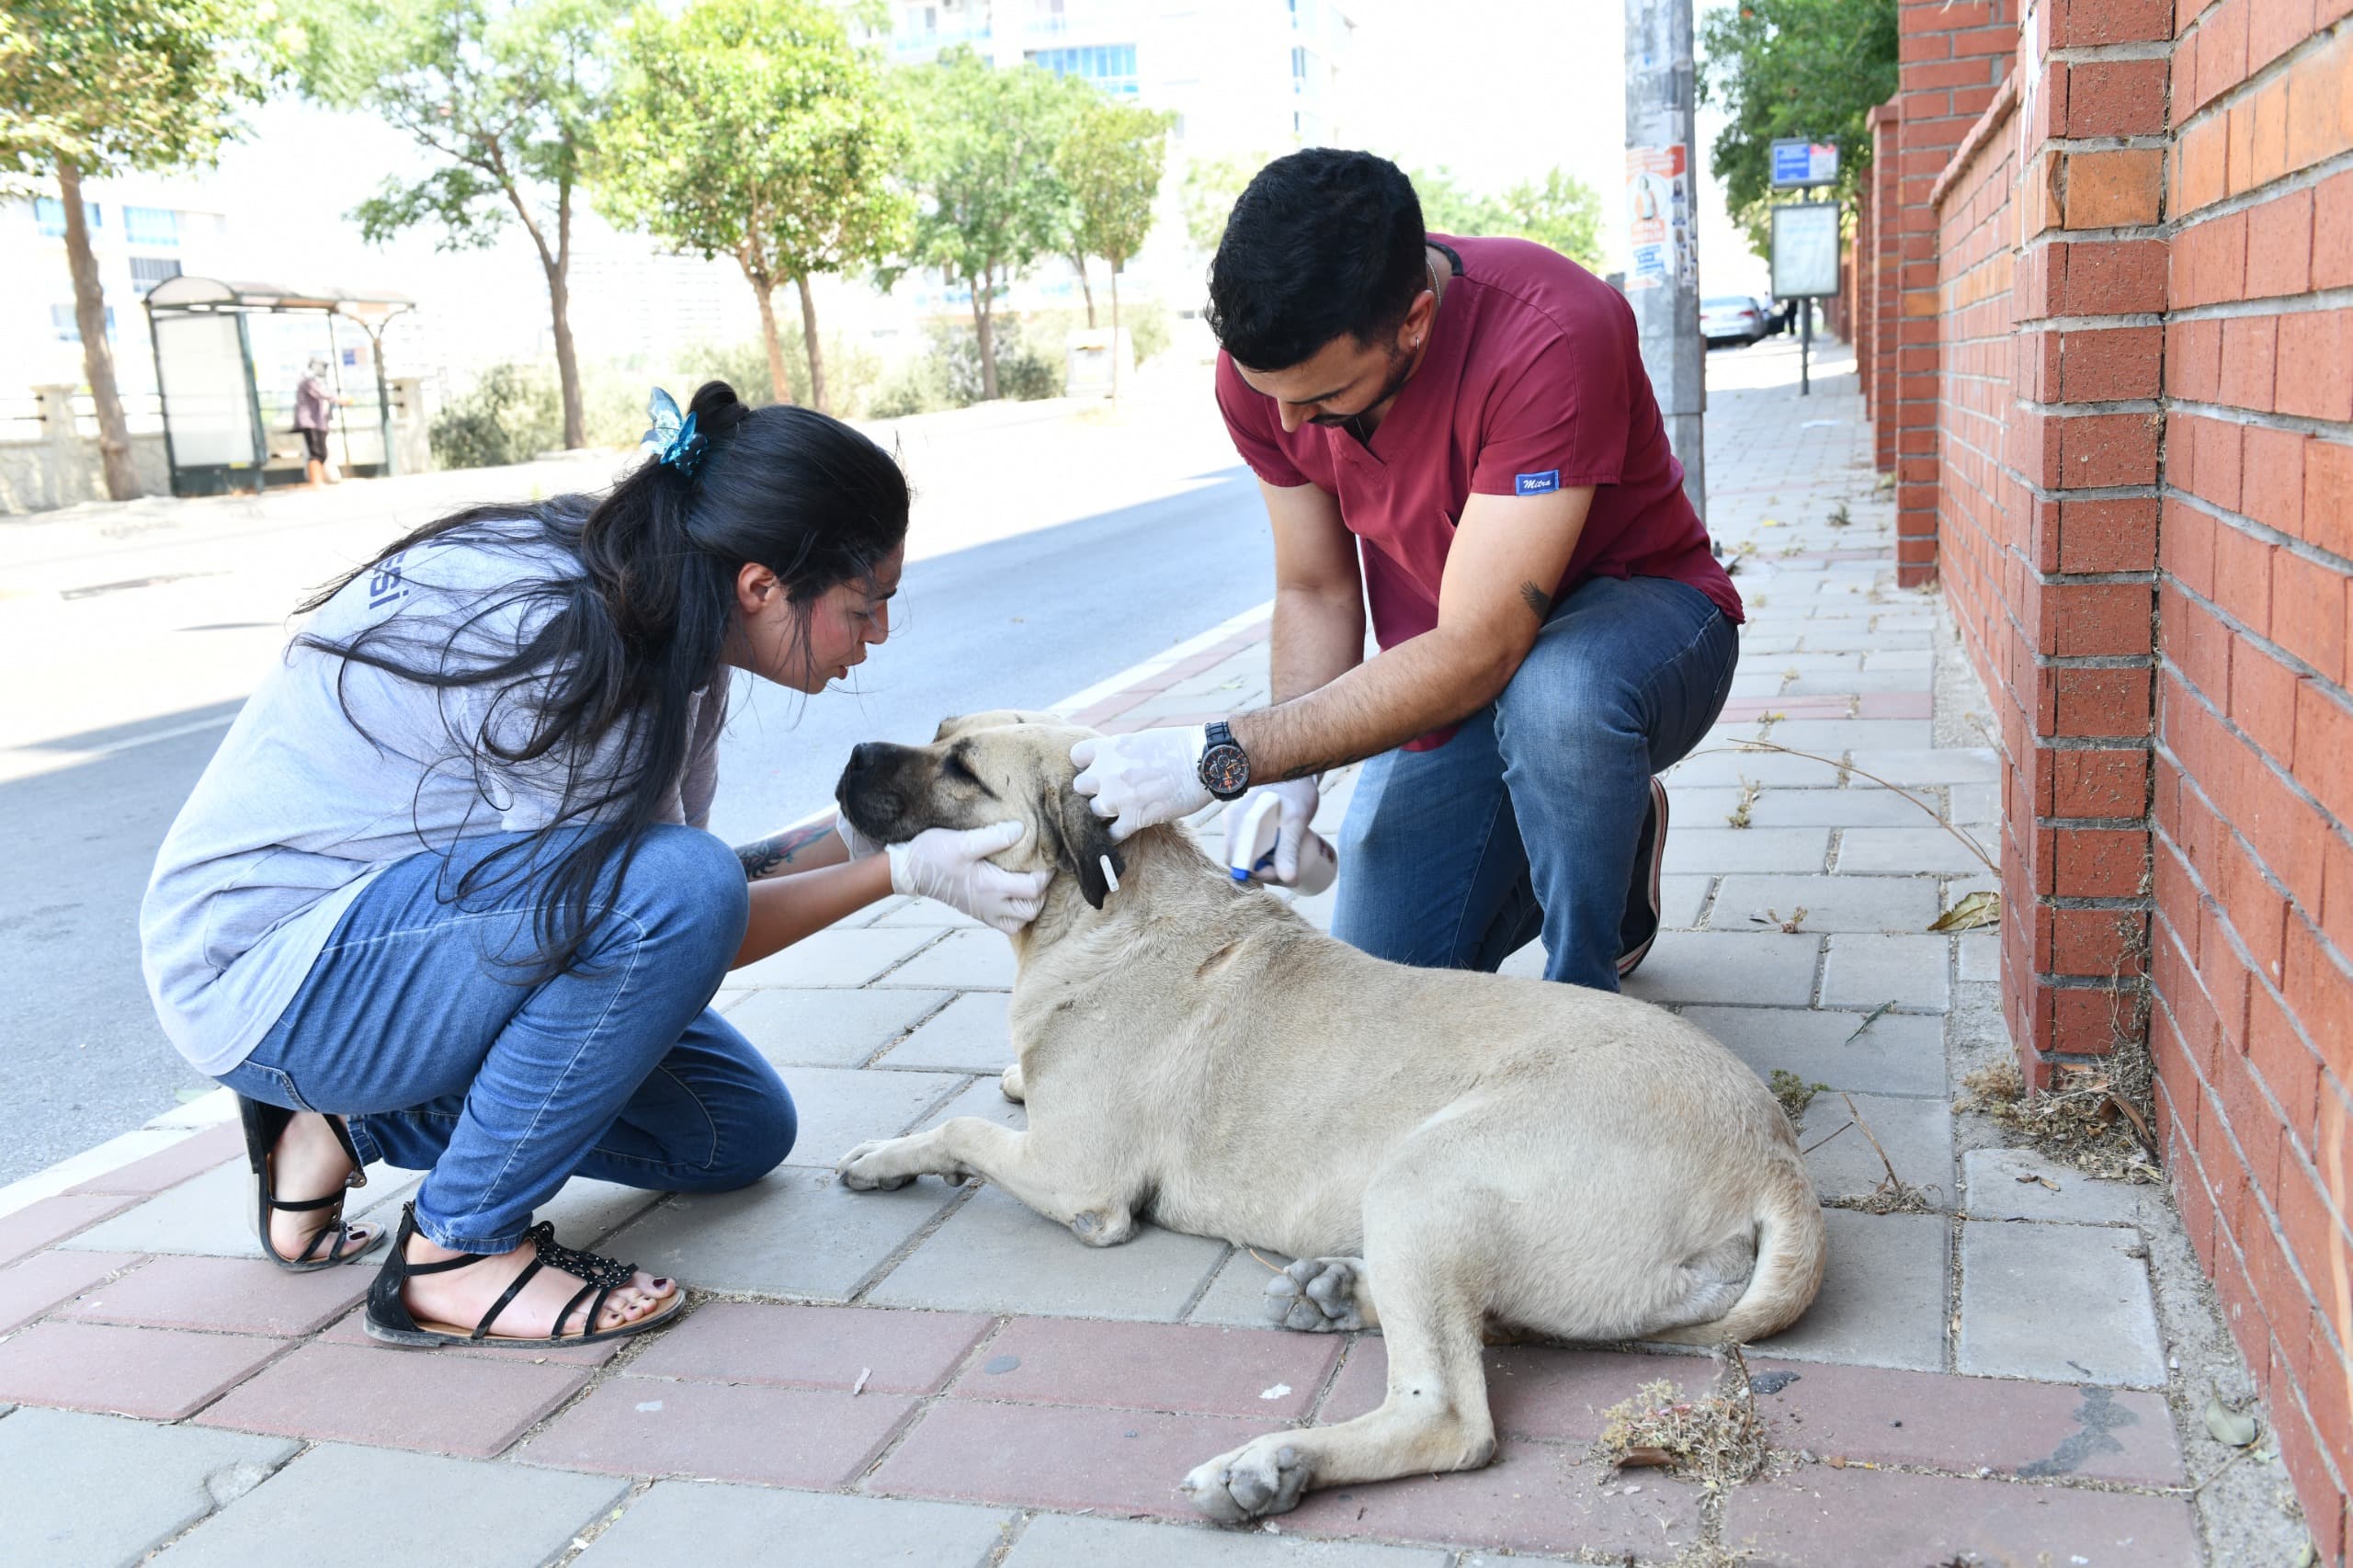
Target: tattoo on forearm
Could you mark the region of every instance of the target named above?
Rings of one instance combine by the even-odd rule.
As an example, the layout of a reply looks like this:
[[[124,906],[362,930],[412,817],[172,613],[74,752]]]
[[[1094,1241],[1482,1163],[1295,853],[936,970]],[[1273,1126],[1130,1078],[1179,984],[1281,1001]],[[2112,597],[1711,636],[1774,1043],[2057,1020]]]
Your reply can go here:
[[[834,825],[829,822],[785,830],[735,847],[735,852],[744,867],[747,881],[757,881],[792,864],[798,854],[834,834]]]
[[[1541,623],[1551,608],[1551,597],[1534,582],[1524,580],[1519,586],[1519,592],[1525,603]]]

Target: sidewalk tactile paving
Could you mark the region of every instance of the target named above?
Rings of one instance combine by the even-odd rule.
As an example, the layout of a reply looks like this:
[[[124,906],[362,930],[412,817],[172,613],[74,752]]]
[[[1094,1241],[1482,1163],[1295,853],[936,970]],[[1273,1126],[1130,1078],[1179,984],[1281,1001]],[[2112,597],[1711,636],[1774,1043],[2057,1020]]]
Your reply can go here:
[[[641,1267],[702,1290],[830,1301],[844,1300],[957,1196],[955,1188],[927,1177],[892,1192],[857,1193],[837,1184],[830,1172],[787,1165],[738,1192],[675,1197],[611,1237],[604,1251],[636,1260]]]
[[[228,1123],[199,1131],[165,1149],[68,1188],[73,1194],[99,1193],[147,1196],[159,1192],[230,1160],[243,1161],[245,1150],[242,1123]]]
[[[2187,1568],[2202,1561],[2188,1501],[2054,1487],[2022,1488],[2006,1482],[1809,1466],[1789,1478],[1737,1488],[1726,1500],[1724,1539],[1750,1544],[1764,1563],[1817,1568],[1889,1568],[1890,1564],[1975,1560],[1989,1563],[2070,1563],[2081,1568]]]
[[[1818,1296],[1797,1324],[1756,1344],[1759,1350],[1775,1357],[1929,1370],[1944,1369],[1949,1221],[1940,1214],[1868,1214],[1834,1209],[1824,1213],[1828,1233],[1825,1276]]]
[[[0,1266],[12,1263],[128,1209],[135,1200],[128,1197],[91,1194],[49,1197],[0,1219]]]
[[[867,1492],[1065,1509],[1088,1508],[1184,1519],[1192,1511],[1176,1486],[1194,1467],[1284,1423],[1198,1415],[994,1403],[950,1399],[933,1405],[862,1486]]]
[[[860,991],[775,988],[722,994],[728,1002],[723,1014],[769,1061],[782,1070],[808,1066],[855,1068],[924,1017],[949,1002],[952,993],[887,989]]]
[[[605,1383],[557,1418],[517,1456],[527,1464],[622,1475],[676,1476],[811,1488],[847,1486],[865,1470],[916,1404],[897,1395],[620,1378]]]
[[[1955,1362],[1961,1370],[1984,1374],[2146,1386],[2164,1385],[2167,1369],[2145,1261],[2146,1252],[2133,1233],[2115,1228],[1970,1221],[1961,1227],[1961,1330]],[[2064,1312],[2048,1311],[2052,1302],[2066,1302]]]
[[[290,1441],[58,1411],[23,1410],[0,1424],[0,1559],[29,1568],[63,1568],[66,1565],[134,1563],[216,1507],[215,1485],[250,1485],[286,1461],[299,1448]],[[246,1559],[249,1564],[274,1561],[267,1553]]]
[[[984,1187],[868,1293],[876,1305],[926,1307],[954,1310],[1173,1321],[1226,1254],[1223,1243],[1141,1224],[1133,1239],[1113,1247],[1092,1247],[994,1187]],[[882,1195],[858,1195],[862,1202]]]
[[[777,1568],[786,1561],[823,1568],[903,1563],[909,1568],[985,1568],[1019,1516],[1012,1511],[955,1504],[792,1492],[710,1483],[667,1481],[656,1483],[594,1541],[579,1560],[590,1568],[636,1567],[674,1558],[688,1541],[696,1568]]]
[[[269,1434],[481,1458],[496,1456],[580,1387],[587,1375],[578,1369],[532,1361],[534,1352],[510,1351],[503,1361],[481,1355],[449,1356],[434,1351],[313,1343],[275,1364],[203,1413],[201,1424]]]
[[[59,1317],[66,1321],[126,1324],[289,1338],[302,1337],[328,1325],[362,1300],[378,1270],[369,1263],[299,1274],[286,1272],[265,1261],[197,1256],[158,1256],[102,1289],[91,1291]]]
[[[1002,1568],[1098,1568],[1116,1563],[1120,1568],[1449,1568],[1453,1555],[1444,1549],[1394,1546],[1233,1531],[1204,1523],[1193,1526],[1060,1515],[1040,1515],[1032,1518]],[[1488,1568],[1475,1558],[1465,1568]]]
[[[36,1324],[0,1342],[0,1400],[175,1422],[201,1409],[248,1378],[287,1347],[284,1340],[49,1321]]]
[[[55,1250],[37,1253],[0,1272],[0,1335],[8,1333],[82,1292],[107,1281],[115,1272],[139,1262],[138,1255]]]
[[[942,1389],[975,1343],[995,1325],[992,1317],[971,1314],[713,1301],[699,1306],[686,1322],[658,1335],[626,1369],[629,1377],[852,1391],[861,1383],[869,1393],[929,1394]]]
[[[984,1361],[968,1368],[950,1392],[959,1397],[1258,1417],[1276,1424],[1305,1416],[1343,1349],[1343,1336],[1263,1330],[1064,1319],[1017,1318],[989,1342]]]
[[[1717,1364],[1712,1359],[1568,1349],[1536,1346],[1487,1346],[1483,1356],[1490,1413],[1498,1431],[1515,1437],[1586,1443],[1597,1438],[1606,1424],[1600,1412],[1634,1396],[1643,1384],[1664,1378],[1696,1395],[1713,1388]],[[1386,1397],[1388,1367],[1384,1342],[1375,1335],[1358,1337],[1318,1418],[1324,1425],[1350,1419],[1377,1408]]]

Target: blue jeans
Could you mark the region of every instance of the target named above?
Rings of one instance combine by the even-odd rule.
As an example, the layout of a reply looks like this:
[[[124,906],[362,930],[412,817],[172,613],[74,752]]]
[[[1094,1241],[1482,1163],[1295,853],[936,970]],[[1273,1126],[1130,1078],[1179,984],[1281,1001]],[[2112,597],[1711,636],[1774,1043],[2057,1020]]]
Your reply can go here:
[[[798,1129],[790,1095],[767,1062],[709,1005],[745,932],[749,897],[740,861],[722,841],[695,828],[653,827],[624,876],[601,886],[581,963],[555,978],[527,985],[517,962],[535,950],[534,915],[551,897],[544,870],[511,874],[460,901],[454,892],[466,869],[524,835],[494,835],[404,858],[380,874],[348,910],[285,1013],[247,1059],[220,1081],[255,1100],[347,1116],[362,1157],[429,1172],[415,1201],[419,1230],[441,1246],[482,1254],[511,1251],[540,1206],[574,1174],[644,1188],[708,1192],[746,1186],[782,1162]]]
[[[1388,752],[1367,762],[1344,822],[1333,934],[1378,957],[1418,966],[1491,971],[1540,933],[1550,978],[1612,991],[1652,776],[1686,756],[1707,732],[1727,699],[1739,650],[1735,626],[1699,590],[1666,578],[1588,579],[1556,605],[1529,654],[1500,696],[1436,750]]]

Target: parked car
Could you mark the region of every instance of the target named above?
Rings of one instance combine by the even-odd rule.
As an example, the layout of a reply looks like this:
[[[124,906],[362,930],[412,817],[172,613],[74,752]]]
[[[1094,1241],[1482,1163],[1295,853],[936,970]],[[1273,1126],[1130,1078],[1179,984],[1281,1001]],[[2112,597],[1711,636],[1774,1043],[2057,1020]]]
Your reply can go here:
[[[1768,317],[1753,298],[1742,296],[1722,296],[1701,301],[1700,324],[1703,336],[1711,348],[1729,344],[1751,345],[1767,335],[1770,329]]]

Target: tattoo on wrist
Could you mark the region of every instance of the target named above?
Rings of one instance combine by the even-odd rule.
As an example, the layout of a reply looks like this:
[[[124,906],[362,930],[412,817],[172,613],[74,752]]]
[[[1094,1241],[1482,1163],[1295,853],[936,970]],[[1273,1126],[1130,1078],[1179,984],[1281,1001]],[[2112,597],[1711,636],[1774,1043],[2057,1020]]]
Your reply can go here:
[[[1540,623],[1548,614],[1551,608],[1551,597],[1534,582],[1524,580],[1519,588],[1520,595],[1529,609],[1535,614]]]
[[[799,854],[835,832],[830,822],[784,831],[736,846],[734,851],[743,864],[747,881],[757,881],[792,864]]]

